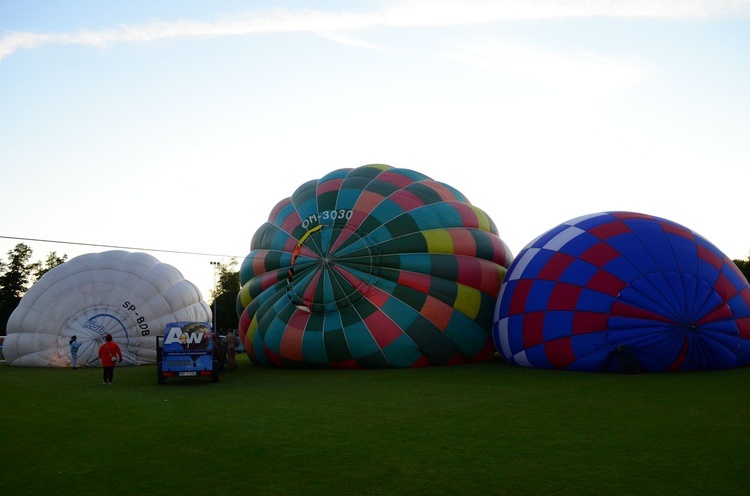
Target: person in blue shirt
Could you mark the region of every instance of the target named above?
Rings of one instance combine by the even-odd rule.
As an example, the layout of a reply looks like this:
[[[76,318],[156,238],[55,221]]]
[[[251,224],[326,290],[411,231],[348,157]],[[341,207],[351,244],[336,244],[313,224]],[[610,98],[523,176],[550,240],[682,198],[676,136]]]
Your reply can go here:
[[[77,354],[80,344],[77,340],[77,336],[73,335],[69,342],[72,361],[72,369],[77,369]]]

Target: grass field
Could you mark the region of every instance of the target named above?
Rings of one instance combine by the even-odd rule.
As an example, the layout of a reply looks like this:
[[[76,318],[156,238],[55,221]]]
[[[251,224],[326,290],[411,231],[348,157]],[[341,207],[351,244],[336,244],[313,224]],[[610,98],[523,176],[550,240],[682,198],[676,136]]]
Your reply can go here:
[[[114,386],[101,385],[101,369],[48,369],[18,368],[0,364],[2,447],[0,451],[0,492],[4,495],[404,495],[506,494],[511,495],[746,495],[750,482],[750,368],[711,372],[645,374],[634,376],[550,371],[512,367],[498,359],[487,363],[408,370],[280,370],[255,367],[243,356],[236,371],[224,373],[217,384],[205,379],[171,379],[166,385],[157,385],[154,365],[116,369]]]

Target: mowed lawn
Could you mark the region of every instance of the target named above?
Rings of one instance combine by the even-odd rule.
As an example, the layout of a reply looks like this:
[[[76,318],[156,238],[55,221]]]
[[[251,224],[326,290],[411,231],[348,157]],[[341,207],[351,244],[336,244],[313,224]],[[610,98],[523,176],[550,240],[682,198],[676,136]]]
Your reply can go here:
[[[243,356],[236,371],[224,372],[217,384],[205,379],[172,379],[158,386],[154,366],[117,368],[113,386],[101,385],[101,369],[41,369],[0,366],[1,429],[0,494],[5,495],[428,495],[738,495],[750,492],[750,368],[703,372],[624,375],[550,371],[513,367],[498,359],[486,363],[404,370],[281,370],[255,367]]]

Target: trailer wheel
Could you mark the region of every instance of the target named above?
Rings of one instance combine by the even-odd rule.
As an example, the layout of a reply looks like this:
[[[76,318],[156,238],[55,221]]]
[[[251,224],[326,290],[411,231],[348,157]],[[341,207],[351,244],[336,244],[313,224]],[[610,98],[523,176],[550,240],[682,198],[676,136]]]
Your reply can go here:
[[[163,375],[162,368],[162,362],[160,361],[161,362],[157,362],[157,370],[158,384],[163,384],[165,383],[165,379]]]

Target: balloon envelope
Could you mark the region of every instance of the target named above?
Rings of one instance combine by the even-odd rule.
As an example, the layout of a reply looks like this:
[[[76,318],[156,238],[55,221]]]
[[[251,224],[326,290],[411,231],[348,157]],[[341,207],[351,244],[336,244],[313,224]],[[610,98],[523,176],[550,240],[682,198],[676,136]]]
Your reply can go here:
[[[496,306],[493,339],[498,350],[511,364],[546,368],[593,371],[619,369],[618,346],[631,350],[642,368],[651,371],[720,369],[750,364],[750,287],[736,265],[708,241],[691,230],[665,219],[632,212],[605,212],[573,219],[546,232],[519,252],[502,285]]]
[[[381,165],[372,165],[334,171],[322,178],[305,183],[273,209],[268,220],[254,235],[250,252],[241,266],[240,277],[243,287],[237,298],[240,317],[240,336],[250,358],[257,364],[285,367],[309,367],[384,368],[450,364],[487,359],[495,353],[491,339],[492,313],[502,279],[512,258],[491,219],[455,189],[414,171]]]
[[[7,362],[13,366],[48,367],[68,367],[71,363],[69,340],[75,335],[79,344],[77,366],[99,366],[98,349],[107,334],[111,334],[123,351],[123,365],[152,364],[156,362],[156,336],[163,335],[166,323],[176,321],[211,321],[211,312],[196,286],[185,279],[177,269],[161,262],[149,254],[116,250],[78,256],[50,270],[27,291],[8,321],[4,353]]]

